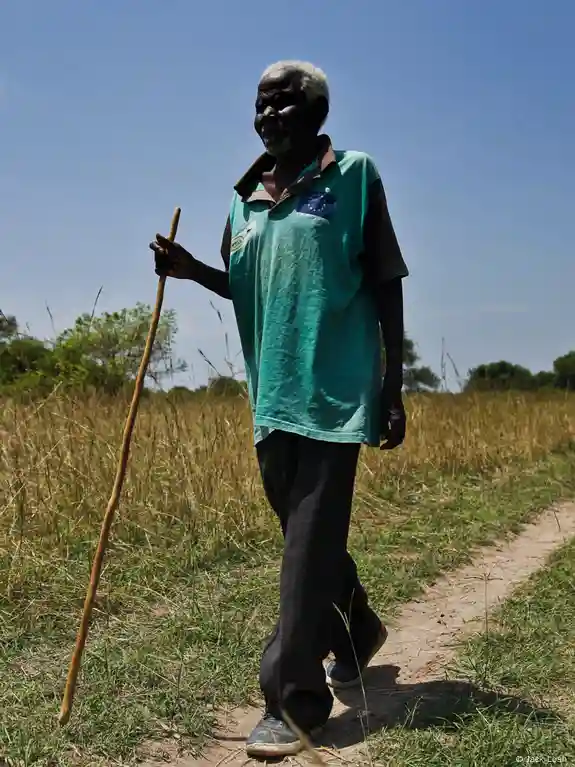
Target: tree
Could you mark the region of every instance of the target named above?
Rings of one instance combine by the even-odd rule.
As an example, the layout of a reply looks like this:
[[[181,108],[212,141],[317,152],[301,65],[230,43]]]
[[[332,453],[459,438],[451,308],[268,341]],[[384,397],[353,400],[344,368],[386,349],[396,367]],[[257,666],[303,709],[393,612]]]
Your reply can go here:
[[[96,317],[86,314],[78,318],[72,328],[66,330],[57,337],[54,346],[59,375],[72,384],[79,386],[92,386],[112,392],[116,391],[136,376],[144,350],[150,322],[151,307],[139,303],[133,308],[110,313],[106,312]],[[146,376],[158,384],[167,377],[186,369],[186,363],[174,357],[174,339],[177,331],[176,316],[173,310],[165,311],[160,320]]]
[[[49,389],[51,376],[54,369],[52,352],[43,342],[30,336],[20,334],[17,319],[12,315],[6,315],[0,311],[0,386],[3,390],[18,393],[32,390]]]
[[[235,397],[240,396],[245,397],[247,394],[247,386],[245,381],[240,381],[233,377],[219,375],[210,379],[208,383],[207,391],[209,394],[223,397]]]
[[[430,391],[435,391],[439,388],[440,380],[430,367],[426,366],[417,366],[413,367],[409,367],[404,370],[404,386],[406,391],[410,393]]]
[[[195,392],[187,387],[183,385],[176,385],[171,388],[167,393],[167,397],[171,400],[175,402],[185,402],[189,400],[194,398]]]
[[[533,388],[537,390],[542,389],[554,388],[556,381],[556,377],[554,372],[550,371],[540,371],[533,375]]]
[[[17,319],[0,314],[0,386],[5,394],[42,394],[58,385],[76,389],[95,389],[114,394],[133,381],[139,368],[147,337],[151,313],[150,306],[139,304],[135,308],[94,316],[85,314],[78,318],[72,327],[59,334],[53,342],[45,342],[19,333]],[[167,310],[160,320],[148,370],[148,378],[158,384],[166,377],[185,369],[185,363],[175,358],[173,346],[177,329],[175,313]]]
[[[419,365],[420,358],[416,350],[415,343],[405,333],[404,338],[404,385],[407,392],[411,392],[436,391],[439,387],[440,383],[440,379],[432,370],[429,366],[423,366]]]
[[[559,388],[575,391],[575,351],[570,351],[570,352],[556,359],[553,365],[555,377],[555,385]]]
[[[465,391],[523,390],[535,389],[534,377],[530,369],[503,360],[498,362],[483,364],[471,369],[465,386]]]
[[[13,315],[6,315],[0,310],[0,342],[3,341],[9,340],[18,334],[18,323],[16,319]]]
[[[410,393],[429,391],[435,391],[439,388],[440,380],[430,367],[418,365],[420,358],[416,350],[415,343],[405,333],[404,337],[403,356],[404,390]],[[385,349],[383,349],[383,364],[385,368]]]
[[[40,340],[28,337],[14,337],[10,342],[0,342],[0,386],[5,387],[10,386],[15,387],[20,391],[48,387],[55,372],[55,364],[53,352]]]

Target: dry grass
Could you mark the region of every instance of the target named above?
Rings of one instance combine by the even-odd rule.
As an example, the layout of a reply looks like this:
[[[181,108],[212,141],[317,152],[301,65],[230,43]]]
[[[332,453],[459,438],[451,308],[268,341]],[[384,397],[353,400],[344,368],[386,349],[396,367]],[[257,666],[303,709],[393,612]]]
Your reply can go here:
[[[252,444],[250,413],[245,402],[197,399],[177,406],[154,396],[142,403],[134,435],[128,473],[114,528],[70,728],[58,730],[54,724],[100,524],[113,482],[127,401],[68,400],[56,394],[40,405],[5,404],[0,415],[0,752],[23,764],[58,763],[92,764],[129,757],[140,740],[171,731],[195,744],[209,731],[212,706],[240,702],[255,691],[260,644],[274,618],[279,536],[262,494]],[[408,398],[409,426],[407,444],[393,453],[364,450],[360,471],[352,545],[377,609],[385,610],[412,596],[442,569],[462,562],[472,547],[507,531],[523,520],[530,508],[564,493],[572,463],[554,478],[545,462],[550,453],[572,446],[575,438],[575,397],[556,396],[417,396]]]
[[[135,432],[116,536],[148,535],[182,525],[208,548],[239,541],[268,526],[270,517],[264,503],[251,444],[251,421],[247,406],[239,400],[207,403],[200,399],[178,407],[156,398],[142,405]],[[80,532],[98,527],[112,486],[126,407],[126,401],[76,401],[56,397],[39,406],[5,406],[0,417],[0,538],[3,546],[15,550],[26,540],[32,546],[50,539],[62,547],[77,539]],[[531,461],[575,439],[575,398],[558,395],[544,398],[507,395],[482,397],[442,395],[410,398],[408,436],[405,446],[389,454],[365,450],[358,482],[359,493],[369,494],[384,472],[387,485],[405,484],[411,475],[450,475],[504,471],[510,462]]]

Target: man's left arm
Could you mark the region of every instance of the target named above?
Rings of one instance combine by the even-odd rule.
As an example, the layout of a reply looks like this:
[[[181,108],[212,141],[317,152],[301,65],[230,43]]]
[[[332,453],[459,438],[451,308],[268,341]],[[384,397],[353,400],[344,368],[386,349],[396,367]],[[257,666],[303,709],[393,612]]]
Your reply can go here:
[[[382,438],[387,440],[385,447],[392,448],[402,443],[405,433],[405,416],[402,403],[403,373],[404,317],[402,279],[409,275],[391,220],[382,181],[378,178],[370,184],[368,195],[368,206],[364,223],[364,245],[363,264],[367,283],[373,292],[377,308],[385,352],[386,363],[382,394]]]

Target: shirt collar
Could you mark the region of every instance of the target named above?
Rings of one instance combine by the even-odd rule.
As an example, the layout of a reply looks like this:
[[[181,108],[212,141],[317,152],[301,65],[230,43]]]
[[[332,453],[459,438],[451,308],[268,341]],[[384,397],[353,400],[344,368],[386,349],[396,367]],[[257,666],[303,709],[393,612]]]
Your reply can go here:
[[[275,165],[275,158],[266,152],[259,156],[237,183],[234,188],[244,202],[250,202],[260,199],[271,200],[267,192],[257,189],[264,173],[271,171]],[[305,179],[309,177],[314,178],[322,173],[337,160],[332,145],[330,137],[325,134],[318,136],[318,152],[315,160],[295,182],[298,186]]]

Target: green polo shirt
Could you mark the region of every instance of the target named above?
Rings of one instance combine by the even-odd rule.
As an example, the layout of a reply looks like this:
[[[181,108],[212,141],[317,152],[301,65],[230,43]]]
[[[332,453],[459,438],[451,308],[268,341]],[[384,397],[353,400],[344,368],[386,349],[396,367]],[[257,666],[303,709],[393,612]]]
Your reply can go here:
[[[318,158],[275,203],[261,183],[262,173],[273,166],[273,159],[264,154],[235,187],[222,254],[229,272],[229,284],[243,353],[256,443],[277,429],[320,440],[380,445],[379,398],[381,387],[381,339],[373,287],[376,282],[408,275],[390,222],[380,177],[372,158],[359,151],[333,151],[328,137],[321,137]]]

